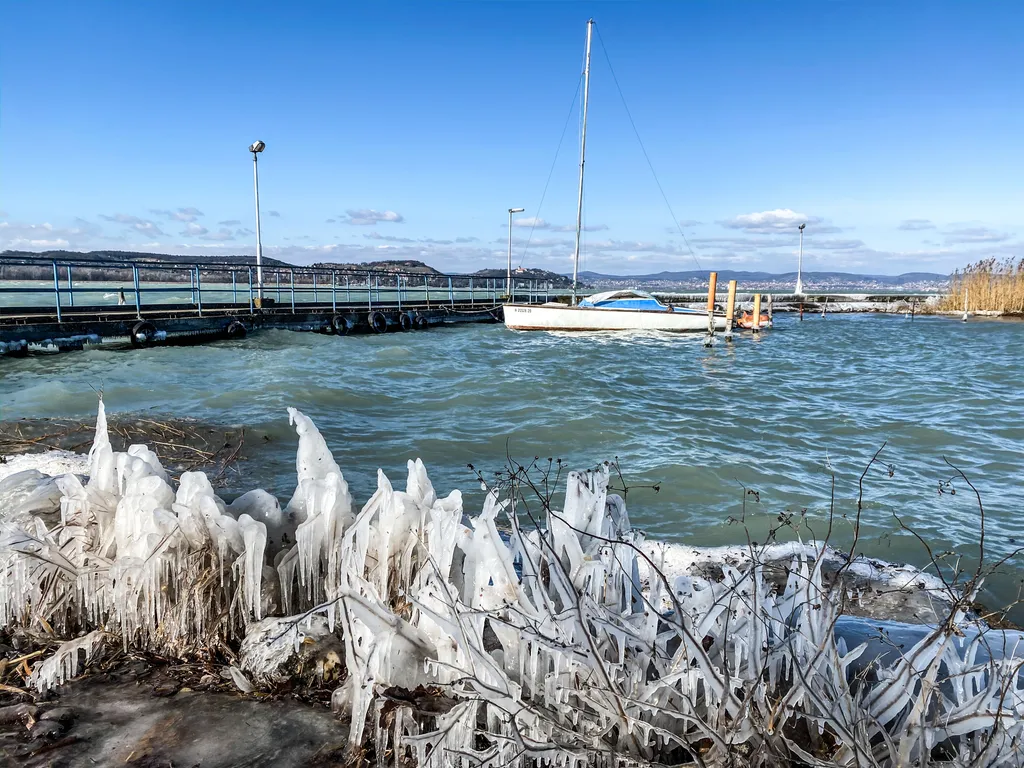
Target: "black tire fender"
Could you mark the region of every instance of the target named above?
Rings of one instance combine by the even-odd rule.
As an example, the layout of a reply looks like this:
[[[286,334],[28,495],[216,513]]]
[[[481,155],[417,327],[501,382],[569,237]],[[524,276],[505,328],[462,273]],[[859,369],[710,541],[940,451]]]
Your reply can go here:
[[[133,347],[140,348],[151,344],[156,333],[156,328],[151,322],[139,320],[132,328],[130,335],[130,340]]]
[[[331,327],[336,335],[346,335],[350,329],[350,324],[347,318],[341,315],[334,315],[331,320]]]
[[[239,339],[244,338],[247,334],[247,330],[244,324],[237,320],[233,320],[227,327],[225,331],[226,337],[230,339]]]

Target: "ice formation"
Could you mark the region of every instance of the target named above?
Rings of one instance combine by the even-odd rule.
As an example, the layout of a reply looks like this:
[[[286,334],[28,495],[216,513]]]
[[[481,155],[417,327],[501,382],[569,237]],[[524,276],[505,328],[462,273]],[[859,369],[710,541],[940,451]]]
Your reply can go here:
[[[405,490],[399,490],[379,471],[377,490],[359,510],[324,440],[308,417],[293,409],[288,412],[298,434],[297,489],[285,508],[261,490],[224,504],[201,472],[184,473],[175,487],[147,447],[111,450],[101,402],[87,483],[70,474],[59,479],[60,519],[49,525],[17,503],[39,503],[33,493],[11,493],[0,520],[0,624],[6,627],[46,624],[70,640],[36,669],[32,680],[42,690],[73,677],[106,640],[187,656],[216,641],[239,648],[239,662],[226,671],[243,692],[299,674],[340,682],[331,701],[348,722],[350,744],[374,746],[379,764],[560,766],[665,764],[894,766],[916,764],[991,766],[1024,762],[1024,693],[1015,634],[964,629],[964,601],[954,601],[946,620],[908,634],[904,647],[855,632],[839,632],[844,594],[822,578],[827,559],[815,546],[792,548],[785,585],[772,584],[758,555],[721,564],[721,580],[686,571],[667,579],[664,552],[653,550],[630,524],[623,499],[609,492],[609,468],[568,474],[563,508],[532,504],[526,517],[523,495],[487,490],[481,514],[466,519],[460,492],[438,497],[421,461],[409,462]],[[419,694],[395,698],[397,688]]]

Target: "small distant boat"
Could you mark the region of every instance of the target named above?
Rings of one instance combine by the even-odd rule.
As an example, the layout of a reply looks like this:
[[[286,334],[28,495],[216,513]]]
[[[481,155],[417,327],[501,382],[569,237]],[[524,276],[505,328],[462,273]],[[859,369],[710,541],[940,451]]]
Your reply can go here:
[[[660,301],[649,293],[637,290],[621,290],[596,294],[584,299],[574,306],[551,302],[540,306],[532,306],[509,304],[504,307],[505,324],[509,329],[559,331],[653,330],[676,332],[688,332],[707,331],[709,323],[707,311],[674,306]],[[726,325],[725,317],[715,314],[714,319],[716,332],[724,330]]]
[[[583,108],[579,173],[579,182],[571,305],[552,303],[537,306],[510,303],[503,306],[505,327],[516,330],[563,331],[648,330],[678,332],[708,331],[712,322],[716,331],[726,329],[725,316],[703,311],[664,304],[648,293],[632,290],[601,293],[577,301],[584,180],[587,117],[590,75],[591,43],[594,20],[588,21],[584,75]]]

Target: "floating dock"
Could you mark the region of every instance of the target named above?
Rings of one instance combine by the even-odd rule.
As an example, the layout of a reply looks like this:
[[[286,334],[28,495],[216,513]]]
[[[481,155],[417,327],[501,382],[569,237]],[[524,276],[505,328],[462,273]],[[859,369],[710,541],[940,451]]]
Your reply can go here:
[[[102,344],[130,345],[138,348],[164,344],[196,344],[221,339],[237,339],[263,329],[282,329],[340,335],[424,330],[440,324],[501,322],[503,302],[542,303],[560,295],[550,283],[530,278],[504,279],[452,274],[262,267],[262,290],[256,264],[187,264],[159,262],[50,261],[0,258],[0,289],[0,355],[71,351]],[[8,279],[11,274],[37,276],[43,271],[52,275],[52,281]],[[76,281],[76,272],[89,278]]]

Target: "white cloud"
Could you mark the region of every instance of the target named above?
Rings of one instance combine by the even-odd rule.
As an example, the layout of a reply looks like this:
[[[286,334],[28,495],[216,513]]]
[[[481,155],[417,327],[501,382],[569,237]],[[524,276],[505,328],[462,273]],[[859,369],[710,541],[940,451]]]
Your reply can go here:
[[[17,250],[26,249],[67,249],[71,243],[66,239],[59,237],[48,238],[27,236],[6,231],[8,227],[7,222],[0,222],[0,241],[5,249]],[[44,227],[38,226],[39,234],[49,231]]]
[[[348,209],[345,215],[337,218],[338,222],[354,225],[366,226],[384,222],[395,223],[404,223],[404,217],[400,214],[392,210],[380,211],[369,209]]]
[[[982,226],[972,226],[966,227],[962,226],[948,230],[944,233],[944,237],[946,245],[961,244],[996,243],[1004,242],[1010,239],[1011,235]]]
[[[119,213],[116,213],[110,216],[100,214],[100,218],[104,220],[129,226],[134,230],[142,234],[153,236],[167,236],[153,221],[142,219],[136,216]]]
[[[188,222],[186,223],[194,222],[204,214],[196,208],[191,206],[179,208],[175,210],[157,209],[150,209],[150,212],[154,214],[164,216],[173,221]]]
[[[181,233],[184,236],[199,236],[206,235],[209,231],[207,228],[195,223],[189,223]]]
[[[802,222],[819,233],[838,232],[838,228],[830,226],[815,226],[822,223],[822,218],[796,212],[790,209],[775,209],[766,211],[739,215],[727,220],[719,222],[722,226],[731,229],[741,229],[753,234],[776,234],[784,232],[796,232],[798,227]]]
[[[857,239],[825,239],[809,241],[809,244],[812,249],[819,249],[841,251],[852,251],[861,249],[865,247],[864,241]]]
[[[0,221],[0,247],[10,249],[66,249],[72,247],[73,243],[82,243],[101,235],[100,229],[96,225],[81,218],[76,218],[72,227],[57,227],[47,222],[36,224],[4,221]]]
[[[513,227],[534,229],[558,232],[575,232],[575,224],[556,225],[548,222],[542,218],[532,217],[521,217],[523,218],[513,219]],[[583,231],[600,231],[607,230],[608,226],[603,224],[584,225]]]
[[[375,231],[363,234],[363,238],[375,240],[402,243],[413,243],[417,241],[412,238],[408,238],[389,235],[382,235]]]
[[[267,215],[271,217],[280,217],[281,215],[278,211],[274,210],[269,210],[271,211],[268,211]]]
[[[935,229],[936,227],[929,219],[907,219],[902,221],[898,227],[899,230],[910,231],[918,231],[922,230]]]
[[[232,219],[230,220],[219,221],[217,225],[224,226],[239,226],[242,222],[239,220]]]
[[[548,248],[552,247],[573,248],[575,242],[571,239],[558,237],[536,238],[528,239],[524,237],[514,237],[512,241],[514,247],[525,246],[528,244],[533,248]],[[499,245],[503,243],[507,245],[507,238],[496,238],[492,243]]]

